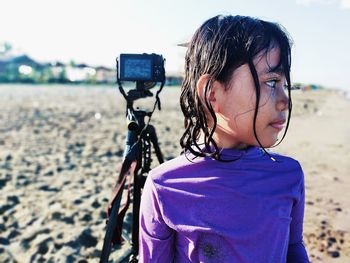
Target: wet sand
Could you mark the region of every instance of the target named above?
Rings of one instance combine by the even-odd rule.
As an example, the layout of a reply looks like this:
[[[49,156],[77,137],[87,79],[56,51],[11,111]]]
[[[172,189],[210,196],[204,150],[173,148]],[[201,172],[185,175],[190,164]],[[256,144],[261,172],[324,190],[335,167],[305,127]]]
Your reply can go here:
[[[105,210],[122,156],[125,136],[124,100],[116,88],[65,86],[38,86],[0,85],[0,188],[1,192],[0,207],[0,262],[98,262],[103,240],[105,225]],[[304,239],[311,262],[350,262],[350,161],[350,125],[349,121],[350,107],[350,100],[338,91],[295,91],[294,96],[294,113],[289,132],[283,143],[274,150],[291,156],[299,160],[303,167],[305,175],[306,197],[304,228]],[[180,151],[178,141],[182,128],[182,115],[178,105],[179,89],[166,87],[160,96],[163,108],[161,112],[156,111],[152,120],[157,130],[160,143],[166,159],[170,159],[178,155]],[[141,106],[151,108],[151,100],[146,100],[136,103]],[[112,255],[116,259],[125,251],[127,245]]]

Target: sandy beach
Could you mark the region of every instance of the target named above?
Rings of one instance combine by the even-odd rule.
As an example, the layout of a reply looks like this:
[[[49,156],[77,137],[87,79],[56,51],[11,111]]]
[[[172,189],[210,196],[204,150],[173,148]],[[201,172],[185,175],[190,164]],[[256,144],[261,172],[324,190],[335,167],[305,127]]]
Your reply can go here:
[[[1,193],[0,206],[0,262],[98,262],[104,237],[106,207],[122,156],[125,137],[125,102],[116,87],[46,86],[0,85],[0,189]],[[305,173],[306,201],[304,227],[304,240],[311,262],[350,262],[350,143],[350,99],[341,91],[319,90],[317,91],[293,91],[293,115],[289,131],[284,141],[272,150],[291,156],[300,161]],[[178,100],[180,92],[178,88],[165,87],[160,96],[162,104],[162,112],[156,111],[152,119],[152,124],[156,127],[162,150],[166,159],[171,159],[180,153],[179,139],[182,129],[182,114],[179,108]],[[151,99],[135,103],[141,107],[152,108]],[[123,246],[111,257],[116,260],[124,253],[127,246]]]

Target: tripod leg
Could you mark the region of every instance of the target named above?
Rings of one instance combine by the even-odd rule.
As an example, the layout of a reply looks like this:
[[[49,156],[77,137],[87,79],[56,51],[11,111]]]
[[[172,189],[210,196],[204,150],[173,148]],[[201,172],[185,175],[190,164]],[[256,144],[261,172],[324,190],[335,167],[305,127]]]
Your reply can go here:
[[[100,263],[104,263],[108,261],[113,241],[116,240],[119,244],[121,241],[121,234],[122,228],[118,229],[118,224],[120,220],[118,216],[121,201],[125,183],[128,175],[129,170],[133,170],[132,163],[126,159],[125,159],[122,166],[119,176],[114,189],[117,191],[114,194],[108,207],[107,213],[109,220],[108,220],[106,232],[102,249],[100,259]]]
[[[163,163],[164,161],[162,153],[159,146],[158,139],[154,126],[150,125],[149,124],[149,129],[150,139],[153,145],[157,158],[159,163]]]
[[[117,226],[117,219],[119,207],[116,206],[118,205],[113,205],[111,210],[110,217],[110,218],[108,222],[105,236],[102,250],[100,258],[100,263],[104,263],[108,262],[108,260],[110,253],[112,244],[112,240],[115,233],[115,230]]]
[[[132,254],[129,262],[135,262],[136,258],[136,255],[138,255],[138,251],[139,223],[139,212],[141,196],[141,181],[142,175],[141,162],[136,163],[138,164],[136,168],[135,169],[134,177],[133,200],[133,208],[132,229]],[[140,151],[140,159],[142,155]]]

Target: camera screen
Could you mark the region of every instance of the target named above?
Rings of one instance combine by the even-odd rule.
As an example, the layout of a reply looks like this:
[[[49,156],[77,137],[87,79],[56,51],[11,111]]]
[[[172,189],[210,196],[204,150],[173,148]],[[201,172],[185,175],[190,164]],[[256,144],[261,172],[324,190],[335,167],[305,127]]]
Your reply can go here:
[[[123,61],[124,63],[123,67],[124,66],[123,76],[126,80],[127,79],[149,80],[152,79],[152,63],[151,59],[133,58],[129,57]]]

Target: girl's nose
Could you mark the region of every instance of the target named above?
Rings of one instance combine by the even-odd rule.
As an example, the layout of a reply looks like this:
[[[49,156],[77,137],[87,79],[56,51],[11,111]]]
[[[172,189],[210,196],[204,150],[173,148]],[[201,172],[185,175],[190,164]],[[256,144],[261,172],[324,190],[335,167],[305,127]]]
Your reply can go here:
[[[276,104],[277,110],[282,112],[287,110],[288,109],[289,101],[289,97],[288,97],[284,88],[280,88],[278,93],[277,100],[277,106]]]

